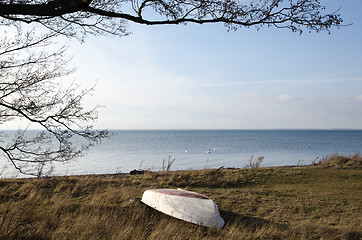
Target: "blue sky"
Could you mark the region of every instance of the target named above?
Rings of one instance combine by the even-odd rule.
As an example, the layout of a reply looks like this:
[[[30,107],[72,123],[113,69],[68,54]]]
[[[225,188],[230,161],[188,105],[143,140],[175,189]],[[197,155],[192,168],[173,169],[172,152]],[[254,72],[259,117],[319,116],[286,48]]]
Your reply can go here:
[[[242,28],[235,32],[228,32],[222,24],[198,25],[192,24],[176,26],[144,26],[130,23],[127,29],[133,33],[126,37],[88,37],[82,45],[76,41],[70,42],[70,51],[74,56],[72,65],[79,68],[73,78],[84,87],[90,87],[96,83],[96,90],[91,98],[86,99],[89,106],[100,104],[105,107],[99,110],[99,118],[95,125],[96,128],[120,129],[263,129],[286,128],[308,129],[321,128],[362,128],[362,0],[329,0],[324,2],[328,10],[333,11],[339,8],[345,24],[352,23],[353,25],[333,30],[332,34],[324,33],[305,33],[300,35],[287,30],[264,27],[258,31],[254,28]]]

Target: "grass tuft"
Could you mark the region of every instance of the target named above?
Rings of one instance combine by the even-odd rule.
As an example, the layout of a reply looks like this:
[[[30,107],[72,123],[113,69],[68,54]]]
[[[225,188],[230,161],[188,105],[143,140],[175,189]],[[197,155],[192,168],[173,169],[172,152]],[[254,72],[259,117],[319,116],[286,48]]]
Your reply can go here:
[[[325,157],[317,164],[324,167],[328,167],[347,168],[352,168],[361,169],[362,167],[362,158],[360,154],[361,153],[359,153],[349,156],[341,156],[343,155],[334,154],[330,156]]]

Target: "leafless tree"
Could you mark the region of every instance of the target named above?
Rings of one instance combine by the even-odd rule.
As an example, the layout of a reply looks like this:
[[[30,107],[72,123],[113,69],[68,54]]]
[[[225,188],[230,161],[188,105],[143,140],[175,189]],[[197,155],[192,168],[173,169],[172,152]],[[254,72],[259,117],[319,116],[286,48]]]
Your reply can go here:
[[[59,81],[73,72],[66,67],[67,62],[64,55],[65,47],[53,52],[45,48],[51,44],[51,39],[60,35],[82,39],[88,34],[99,35],[114,35],[123,36],[128,34],[127,22],[149,25],[181,24],[194,23],[198,24],[215,23],[222,23],[230,30],[235,30],[241,27],[255,27],[259,29],[263,26],[289,29],[294,32],[301,33],[305,30],[330,32],[331,28],[341,26],[343,21],[337,10],[328,14],[318,0],[0,0],[0,32],[0,58],[0,124],[10,121],[19,121],[31,123],[44,130],[32,136],[21,130],[9,141],[7,137],[0,134],[0,149],[16,169],[25,174],[40,176],[50,171],[52,162],[66,162],[81,155],[84,150],[108,135],[103,131],[93,131],[89,122],[97,119],[97,109],[85,110],[82,104],[83,99],[91,90],[81,90],[74,84],[66,88]],[[20,23],[37,24],[50,30],[48,34],[36,34],[33,30],[27,31],[20,27]],[[9,29],[15,25],[15,35],[6,34],[4,28]],[[88,141],[83,145],[77,139],[77,135]],[[38,50],[45,47],[43,51]]]
[[[222,23],[229,29],[235,30],[240,27],[249,27],[254,26],[258,29],[263,26],[273,26],[279,28],[287,28],[294,32],[302,33],[304,29],[311,31],[330,31],[331,27],[342,25],[342,19],[337,11],[330,13],[325,13],[325,7],[321,5],[319,0],[0,0],[0,18],[12,21],[20,21],[28,23],[37,22],[54,31],[69,36],[76,36],[88,34],[100,34],[123,35],[127,34],[126,25],[127,21],[149,25],[178,24],[195,23],[199,24],[210,23]]]
[[[13,166],[23,174],[34,175],[39,177],[51,172],[53,162],[66,162],[82,155],[84,150],[108,135],[106,131],[93,131],[90,123],[98,118],[96,108],[85,110],[82,104],[83,98],[93,90],[82,90],[74,83],[64,87],[61,80],[73,72],[65,67],[67,62],[64,52],[67,48],[63,47],[55,51],[48,50],[53,47],[51,39],[56,37],[57,33],[43,34],[38,34],[33,30],[25,32],[21,28],[5,26],[0,26],[0,30],[5,27],[7,31],[2,31],[5,35],[0,41],[0,125],[10,121],[17,121],[27,125],[32,123],[32,127],[45,131],[32,131],[20,130],[13,136],[5,136],[4,131],[0,136],[0,149],[5,157],[10,161]]]

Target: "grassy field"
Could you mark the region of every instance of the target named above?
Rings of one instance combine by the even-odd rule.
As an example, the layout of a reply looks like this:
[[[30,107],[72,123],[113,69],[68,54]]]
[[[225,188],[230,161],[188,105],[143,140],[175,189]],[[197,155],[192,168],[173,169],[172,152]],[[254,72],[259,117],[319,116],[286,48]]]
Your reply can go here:
[[[208,169],[195,171],[147,172],[142,175],[97,175],[60,177],[36,179],[0,179],[0,239],[181,239],[362,239],[362,159],[359,155],[348,157],[335,155],[314,166],[237,169]],[[139,201],[144,191],[153,188],[183,188],[207,195],[218,204],[220,212],[226,223],[222,229],[210,229],[184,222],[167,216],[147,207]]]

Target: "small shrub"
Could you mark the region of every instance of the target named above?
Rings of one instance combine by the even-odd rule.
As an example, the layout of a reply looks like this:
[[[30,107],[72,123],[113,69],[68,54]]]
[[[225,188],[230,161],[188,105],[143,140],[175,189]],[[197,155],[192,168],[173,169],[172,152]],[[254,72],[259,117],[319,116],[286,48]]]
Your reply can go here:
[[[166,160],[164,159],[163,158],[162,168],[161,166],[161,171],[169,171],[172,165],[176,159],[175,158],[171,160],[171,156],[170,155],[166,164]]]
[[[359,152],[357,154],[350,156],[344,156],[336,154],[330,155],[332,156],[327,156],[320,160],[317,165],[319,165],[325,167],[331,167],[346,168],[350,168],[361,169],[362,167],[362,157]]]
[[[264,157],[262,156],[260,156],[256,159],[258,160],[253,161],[253,155],[251,155],[251,160],[250,158],[248,165],[247,163],[245,167],[248,168],[259,168],[264,159]]]

